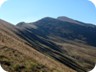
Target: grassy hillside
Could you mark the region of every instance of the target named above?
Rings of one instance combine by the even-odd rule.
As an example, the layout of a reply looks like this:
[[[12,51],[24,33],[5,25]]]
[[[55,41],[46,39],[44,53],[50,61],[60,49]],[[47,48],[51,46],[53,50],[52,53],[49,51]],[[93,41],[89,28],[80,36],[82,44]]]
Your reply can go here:
[[[21,22],[16,26],[12,25],[9,23],[2,20],[0,20],[0,62],[2,65],[2,67],[10,72],[86,72],[92,69],[94,66],[96,62],[96,37],[96,26],[87,24],[74,20],[66,18],[65,20],[60,20],[63,18],[56,19],[48,17],[47,17],[33,23],[29,23]]]
[[[17,30],[15,30],[15,32],[10,30],[12,29],[8,27],[8,31],[4,26],[4,29],[2,25],[3,25],[1,21],[0,26],[1,24],[0,29],[3,29],[1,30],[0,31],[0,62],[1,62],[3,67],[10,72],[14,72],[12,71],[17,72],[76,72],[76,71],[65,65],[49,57],[48,56],[41,53],[34,49],[32,45],[30,47],[30,44],[23,40],[17,35],[15,34],[19,31]],[[4,24],[7,26],[7,25],[6,21]],[[9,23],[8,25],[10,26]]]
[[[10,72],[52,72],[54,71],[45,66],[39,63],[33,59],[29,57],[25,56],[23,56],[25,55],[13,49],[6,47],[2,47],[4,46],[0,47],[0,62],[4,68],[5,69]]]
[[[73,69],[77,70],[78,71],[83,69],[87,71],[91,70],[94,66],[96,62],[96,46],[95,48],[96,42],[96,26],[94,25],[90,25],[85,23],[70,19],[67,18],[63,21],[59,19],[49,18],[51,17],[47,17],[32,23],[26,23],[22,22],[18,24],[17,23],[17,27],[20,27],[20,29],[19,33],[17,33],[20,37],[26,41],[31,45],[33,45],[33,48],[37,50],[42,53],[47,55],[62,63],[63,64],[65,64]]]

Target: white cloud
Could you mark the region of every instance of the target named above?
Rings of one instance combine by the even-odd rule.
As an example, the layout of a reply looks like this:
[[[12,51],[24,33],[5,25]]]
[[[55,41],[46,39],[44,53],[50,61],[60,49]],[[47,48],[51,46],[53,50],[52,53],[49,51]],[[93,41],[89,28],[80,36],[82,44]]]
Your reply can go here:
[[[91,1],[95,6],[96,8],[96,0],[88,0]]]
[[[0,0],[0,8],[4,3],[8,0]]]

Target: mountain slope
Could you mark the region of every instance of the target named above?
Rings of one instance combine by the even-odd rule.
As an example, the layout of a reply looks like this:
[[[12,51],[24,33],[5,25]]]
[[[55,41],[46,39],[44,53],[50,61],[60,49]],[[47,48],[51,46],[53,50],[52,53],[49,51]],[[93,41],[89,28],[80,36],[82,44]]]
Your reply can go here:
[[[66,38],[70,40],[75,40],[76,39],[87,42],[87,44],[89,44],[95,46],[96,46],[96,38],[95,40],[96,34],[96,26],[92,27],[83,23],[84,24],[80,23],[82,24],[76,24],[65,21],[61,21],[57,19],[49,18],[43,18],[45,19],[41,19],[41,20],[34,23],[32,24],[34,24],[38,27],[40,28],[38,30],[42,31],[42,34],[44,31],[44,35],[46,32],[47,36],[49,33],[49,36],[53,34],[54,36],[58,36],[64,38]]]
[[[62,63],[65,64],[70,67],[78,71],[83,69],[88,71],[89,70],[93,68],[95,63],[96,63],[96,46],[95,48],[96,44],[95,45],[96,41],[96,27],[95,25],[91,25],[83,23],[84,22],[77,21],[70,19],[67,18],[67,20],[63,20],[63,21],[59,19],[49,18],[51,17],[48,17],[44,18],[36,22],[30,23],[26,23],[22,22],[18,24],[17,23],[17,27],[20,27],[21,33],[21,34],[19,33],[18,35],[29,43],[35,46],[33,47],[40,52],[43,52],[41,53],[46,54],[52,57]],[[63,19],[65,19],[64,17]]]
[[[0,20],[0,64],[1,62],[5,69],[6,69],[11,72],[15,71],[16,72],[27,72],[25,71],[29,72],[33,71],[36,72],[40,71],[49,72],[65,72],[63,71],[68,72],[74,72],[76,71],[63,64],[59,63],[60,62],[53,60],[55,59],[50,58],[34,49],[32,45],[31,45],[26,41],[21,38],[20,38],[18,34],[22,32],[19,31],[21,30],[17,28],[19,27],[14,26],[9,23],[6,22],[2,20]]]

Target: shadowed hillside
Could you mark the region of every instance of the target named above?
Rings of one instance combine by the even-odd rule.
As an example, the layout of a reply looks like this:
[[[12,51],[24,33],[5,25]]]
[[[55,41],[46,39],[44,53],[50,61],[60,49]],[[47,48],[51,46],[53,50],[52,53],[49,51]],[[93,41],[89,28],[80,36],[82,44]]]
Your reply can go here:
[[[69,72],[67,71],[74,72],[76,71],[72,69],[67,66],[62,64],[57,61],[53,60],[53,59],[46,56],[47,55],[42,54],[36,50],[31,46],[30,45],[30,44],[23,40],[17,35],[15,34],[20,32],[19,31],[15,26],[14,26],[4,21],[3,22],[2,24],[2,19],[0,22],[0,61],[3,67],[10,72],[14,72],[12,71],[19,72],[27,72],[25,71],[29,72],[33,71],[34,72],[41,72],[39,71],[48,72],[60,72],[64,71]],[[12,28],[10,27],[13,26]],[[15,30],[12,30],[13,29]]]
[[[19,23],[15,26],[9,23],[2,20],[0,20],[0,62],[2,65],[2,67],[10,72],[51,72],[86,72],[90,70],[94,67],[94,65],[96,62],[96,49],[95,45],[96,41],[96,26],[94,25],[88,24],[78,21],[65,17],[61,16],[63,17],[58,17],[57,19],[48,17],[42,19],[32,23],[28,23],[22,22]]]
[[[51,17],[46,17],[36,22],[30,23],[26,23],[22,22],[18,24],[17,23],[17,27],[20,27],[21,35],[20,33],[17,35],[21,36],[21,38],[25,39],[27,42],[35,46],[34,47],[34,48],[39,51],[52,57],[62,63],[65,64],[70,67],[76,70],[82,69],[89,70],[93,68],[96,61],[96,50],[95,46],[96,40],[96,26],[94,25],[87,24],[85,23],[70,19],[71,18],[63,17],[58,17],[58,19],[50,18]],[[79,67],[81,68],[78,68]]]

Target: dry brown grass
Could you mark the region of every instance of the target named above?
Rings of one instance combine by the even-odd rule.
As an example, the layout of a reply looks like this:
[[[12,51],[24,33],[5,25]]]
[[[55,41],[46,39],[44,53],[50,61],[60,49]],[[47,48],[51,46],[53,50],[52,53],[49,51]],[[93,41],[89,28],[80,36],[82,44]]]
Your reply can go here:
[[[52,72],[52,70],[41,64],[40,64],[36,61],[35,60],[28,57],[27,57],[21,53],[13,49],[6,47],[2,47],[4,46],[0,47],[0,62],[5,69],[10,72],[41,72],[39,71],[44,72]]]
[[[61,41],[61,39],[55,38],[57,39],[53,38],[55,39],[51,41],[55,42],[54,43],[61,47],[61,49],[62,49],[67,52],[65,54],[73,59],[75,62],[88,71],[92,69],[93,68],[95,63],[96,63],[96,47],[91,46],[86,44],[80,43],[73,41],[69,41],[67,40]]]
[[[42,54],[29,46],[24,42],[23,41],[21,38],[20,40],[16,37],[19,37],[14,34],[14,36],[12,36],[8,35],[5,31],[0,31],[0,45],[2,45],[12,49],[16,50],[21,53],[25,55],[30,58],[34,59],[35,60],[39,63],[49,68],[50,69],[56,70],[53,72],[74,72],[76,71],[72,69],[54,60]],[[11,32],[9,31],[8,31],[9,33]]]

